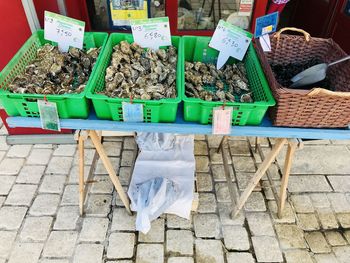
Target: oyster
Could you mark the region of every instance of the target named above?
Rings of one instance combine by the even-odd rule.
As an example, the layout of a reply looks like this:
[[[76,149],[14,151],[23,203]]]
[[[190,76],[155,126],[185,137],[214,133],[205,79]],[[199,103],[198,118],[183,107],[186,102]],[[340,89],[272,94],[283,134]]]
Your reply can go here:
[[[221,101],[223,102],[228,101],[233,102],[238,100],[239,102],[249,103],[253,102],[253,96],[249,87],[249,83],[246,74],[246,70],[244,64],[240,62],[230,65],[225,65],[222,69],[218,70],[214,64],[198,62],[185,62],[185,96],[199,98],[208,101]]]
[[[155,51],[151,49],[144,49],[135,43],[130,44],[126,41],[121,41],[118,45],[114,46],[110,65],[106,68],[105,83],[105,89],[99,93],[111,97],[142,99],[143,100],[157,100],[165,98],[176,98],[176,72],[177,52],[176,48],[171,46],[167,50],[163,49]]]
[[[48,94],[56,94],[81,93],[85,88],[87,82],[100,51],[100,48],[91,48],[86,52],[82,50],[72,47],[65,53],[60,52],[57,47],[50,44],[45,44],[37,50],[35,59],[26,66],[23,73],[17,76],[8,87],[10,91],[15,93]],[[113,76],[109,76],[109,78],[113,78]]]

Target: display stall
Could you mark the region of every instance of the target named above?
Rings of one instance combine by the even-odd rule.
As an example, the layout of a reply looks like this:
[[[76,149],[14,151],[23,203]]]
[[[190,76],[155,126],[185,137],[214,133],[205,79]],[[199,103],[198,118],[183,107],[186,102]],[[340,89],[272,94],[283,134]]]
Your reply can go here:
[[[277,33],[278,11],[255,20],[259,10],[257,0],[254,8],[254,1],[234,1],[232,11],[229,3],[212,1],[210,6],[204,1],[192,5],[186,1],[105,1],[109,22],[96,19],[92,26],[106,26],[110,29],[123,30],[131,29],[131,33],[106,33],[84,32],[85,22],[45,11],[44,29],[34,33],[27,41],[0,74],[0,99],[9,117],[6,122],[11,127],[44,128],[50,130],[73,129],[78,142],[80,214],[84,214],[84,205],[96,160],[100,158],[127,211],[131,214],[129,199],[122,187],[115,170],[101,142],[99,131],[175,134],[200,134],[223,136],[217,151],[222,153],[225,174],[232,203],[232,217],[237,215],[261,179],[266,173],[270,181],[268,169],[286,144],[287,151],[279,194],[273,189],[278,205],[278,217],[282,216],[293,155],[297,149],[302,147],[302,139],[350,139],[349,118],[350,57],[332,40],[313,38],[305,31],[293,28],[280,29]],[[230,176],[226,146],[228,136],[245,136],[257,138],[255,148],[263,161],[241,195],[235,187]],[[96,152],[87,180],[84,174],[84,143],[89,137],[92,142]],[[276,138],[272,148],[265,157],[259,144],[259,137]],[[192,148],[188,150],[183,161],[194,171],[194,158]],[[153,9],[162,7],[166,10],[175,9],[174,15],[167,17]],[[287,35],[286,30],[301,32],[303,36]],[[245,29],[254,29],[254,35]]]

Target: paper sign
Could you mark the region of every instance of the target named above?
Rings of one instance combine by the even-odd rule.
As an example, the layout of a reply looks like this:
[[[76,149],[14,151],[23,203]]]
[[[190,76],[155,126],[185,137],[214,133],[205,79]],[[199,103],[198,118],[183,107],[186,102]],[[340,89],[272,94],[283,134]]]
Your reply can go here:
[[[262,36],[260,36],[259,39],[261,46],[264,52],[270,52],[271,50],[271,45],[270,38],[268,34]]]
[[[138,104],[123,102],[122,104],[123,118],[124,122],[143,122],[143,116],[144,118],[143,111],[143,104]]]
[[[60,131],[60,124],[57,109],[56,103],[46,101],[42,100],[37,100],[39,111],[41,123],[42,128],[45,129],[49,130]]]
[[[219,135],[226,135],[231,133],[232,121],[232,116],[233,108],[231,107],[227,107],[223,108],[221,105],[220,107],[216,107],[213,109],[212,128],[212,134]]]
[[[148,15],[148,6],[147,1],[140,1],[142,0],[134,1],[126,1],[114,0],[110,0],[110,17],[113,23],[113,26],[119,27],[130,26],[130,22],[131,20],[140,19],[147,19]]]
[[[266,34],[269,34],[276,31],[278,23],[278,12],[276,12],[257,18],[256,21],[255,32],[254,34],[256,38]]]
[[[250,16],[250,15],[252,11],[253,4],[253,0],[241,0],[240,3],[238,15],[243,16]]]
[[[242,29],[224,21],[220,20],[216,28],[212,38],[209,44],[209,46],[219,51],[219,54],[217,60],[217,69],[220,69],[226,62],[230,56],[235,58],[241,61],[243,58],[248,48],[252,38],[252,34]]]
[[[48,40],[53,41],[58,43],[58,48],[63,52],[67,52],[70,46],[82,49],[83,47],[84,34],[85,22],[64,16],[51,12],[45,11],[44,32],[44,38]]]
[[[169,21],[169,17],[159,17],[161,18],[156,18],[133,20],[131,22],[131,27],[134,41],[142,47],[147,48],[157,49],[161,46],[171,46],[171,39]]]

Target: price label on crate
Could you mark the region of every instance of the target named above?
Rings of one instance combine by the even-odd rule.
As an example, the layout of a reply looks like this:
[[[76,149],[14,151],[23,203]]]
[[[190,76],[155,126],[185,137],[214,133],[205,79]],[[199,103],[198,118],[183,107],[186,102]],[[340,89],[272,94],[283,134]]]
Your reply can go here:
[[[225,64],[227,60],[231,57],[235,58],[239,60],[242,60],[248,48],[250,43],[253,36],[252,34],[242,29],[224,21],[220,20],[216,28],[212,38],[209,44],[209,46],[219,51],[219,54],[217,60],[217,69],[219,69]]]
[[[171,39],[169,21],[169,17],[160,17],[156,18],[133,20],[131,22],[131,27],[134,40],[139,45],[144,48],[151,48],[157,50],[161,46],[171,46]]]
[[[58,43],[58,48],[63,52],[67,52],[70,46],[82,49],[83,47],[84,34],[85,22],[64,16],[54,13],[45,10],[44,33],[44,38],[48,40],[53,41]]]
[[[233,108],[231,107],[227,107],[219,106],[221,107],[217,107],[213,108],[212,129],[212,134],[217,135],[227,135],[231,133],[232,122],[232,118]]]
[[[56,103],[45,101],[47,100],[37,100],[39,112],[40,115],[41,125],[43,129],[57,131],[61,131],[60,127],[60,123],[58,115]]]
[[[123,102],[122,104],[123,118],[124,122],[143,122],[143,116],[144,118],[143,109],[143,104],[138,104]]]

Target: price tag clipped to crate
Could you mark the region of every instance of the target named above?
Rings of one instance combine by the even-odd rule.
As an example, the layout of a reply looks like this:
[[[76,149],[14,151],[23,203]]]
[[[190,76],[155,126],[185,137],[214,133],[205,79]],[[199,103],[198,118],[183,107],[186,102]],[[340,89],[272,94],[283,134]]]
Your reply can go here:
[[[143,104],[135,104],[131,102],[129,103],[127,102],[123,102],[122,105],[123,117],[123,121],[126,122],[143,122],[143,116],[144,118],[143,109]]]
[[[83,47],[84,34],[85,22],[64,16],[54,13],[45,10],[44,33],[44,39],[52,41],[57,42],[59,50],[63,52],[67,52],[70,46],[82,49]]]
[[[158,17],[160,18],[140,19],[131,21],[131,27],[134,40],[139,45],[144,48],[151,48],[155,50],[159,49],[160,46],[171,46],[171,39],[169,21],[169,17]]]
[[[233,108],[231,107],[219,106],[221,107],[217,107],[213,108],[212,129],[212,134],[217,135],[227,135],[231,133],[232,122],[232,118]]]
[[[37,102],[40,115],[41,125],[43,129],[57,131],[61,131],[57,108],[56,103],[52,102],[48,102],[45,98],[45,100],[38,100]]]
[[[249,32],[245,31],[242,29],[224,21],[220,20],[210,41],[209,46],[219,51],[219,54],[217,60],[217,69],[220,69],[225,64],[227,60],[231,57],[235,58],[241,61],[246,53],[252,39],[253,35]]]

